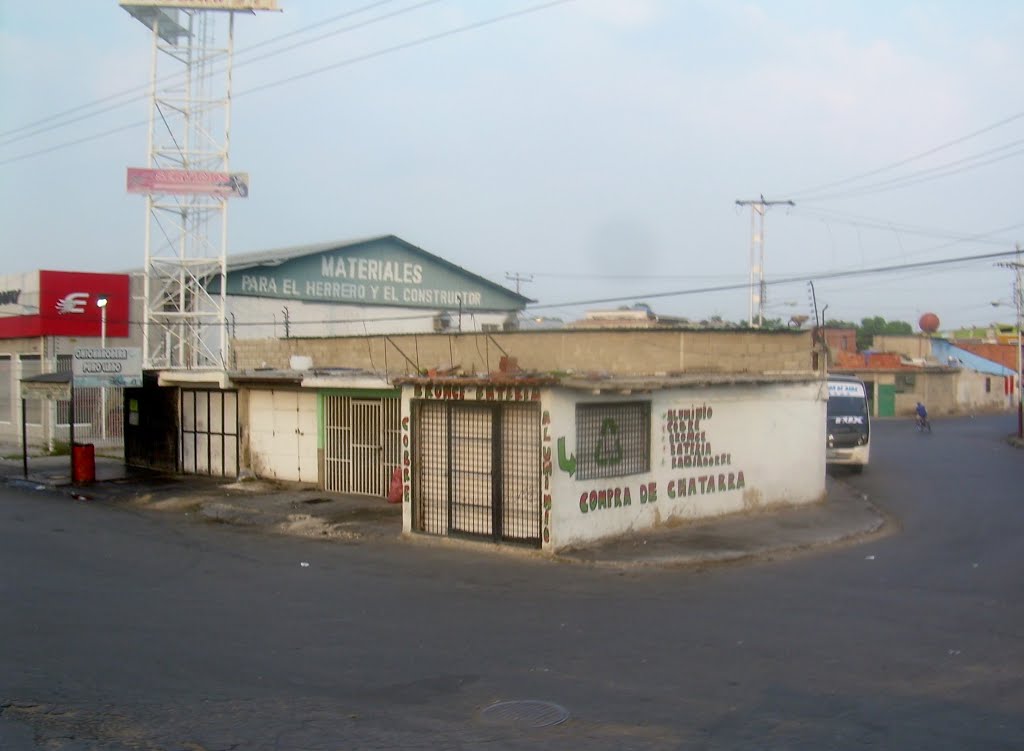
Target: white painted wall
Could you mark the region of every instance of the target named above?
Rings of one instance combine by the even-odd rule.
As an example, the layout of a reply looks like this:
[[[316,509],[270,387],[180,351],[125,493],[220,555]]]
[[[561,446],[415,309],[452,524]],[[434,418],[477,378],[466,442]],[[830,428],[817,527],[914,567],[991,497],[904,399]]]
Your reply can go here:
[[[1015,395],[1005,393],[1005,380],[1003,376],[993,375],[988,375],[965,369],[959,372],[956,377],[957,401],[956,408],[959,413],[972,414],[976,412],[994,412],[1011,410],[1016,406]],[[986,381],[990,390],[986,392]],[[927,405],[931,413],[931,405]]]
[[[814,503],[825,497],[825,393],[820,381],[796,384],[715,386],[704,388],[678,388],[637,396],[596,395],[559,388],[544,391],[542,409],[549,412],[553,467],[550,485],[552,506],[544,549],[553,550],[585,544],[604,538],[643,531],[670,522],[762,509],[774,505]],[[563,467],[576,452],[576,403],[651,400],[651,472],[582,482]],[[670,428],[670,410],[710,410],[710,414],[699,421],[699,431],[721,463],[715,467],[673,467],[673,434]],[[564,450],[559,449],[559,440],[564,438]]]

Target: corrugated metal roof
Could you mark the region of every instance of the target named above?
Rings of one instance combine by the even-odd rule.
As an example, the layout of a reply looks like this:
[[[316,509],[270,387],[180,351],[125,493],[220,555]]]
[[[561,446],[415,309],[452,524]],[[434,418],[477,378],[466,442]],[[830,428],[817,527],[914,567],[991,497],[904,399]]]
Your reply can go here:
[[[380,241],[391,241],[416,254],[424,257],[463,276],[471,278],[479,283],[490,287],[525,304],[537,302],[501,285],[429,252],[392,234],[363,238],[295,246],[255,252],[231,255],[227,259],[227,269],[229,273],[259,266],[276,266],[293,259],[325,252],[353,250],[361,246]]]
[[[273,249],[229,255],[227,259],[227,265],[228,271],[245,269],[255,266],[279,265],[285,261],[332,250],[343,250],[372,242],[392,238],[398,240],[400,239],[392,235],[381,235],[360,238],[291,246]]]
[[[933,353],[937,359],[945,364],[949,364],[953,361],[969,369],[988,375],[1006,376],[1015,375],[1017,369],[1008,367],[1002,363],[994,361],[962,347],[957,346],[941,339],[934,339],[932,343]],[[1009,353],[1013,354],[1012,347]]]
[[[537,302],[518,293],[408,242],[392,234],[385,234],[352,239],[297,245],[229,255],[226,260],[227,272],[238,271],[256,267],[277,266],[287,261],[324,252],[352,250],[370,243],[391,240],[407,249],[457,273],[475,280],[519,301],[524,305]],[[136,274],[145,274],[145,269],[136,268],[119,273]]]

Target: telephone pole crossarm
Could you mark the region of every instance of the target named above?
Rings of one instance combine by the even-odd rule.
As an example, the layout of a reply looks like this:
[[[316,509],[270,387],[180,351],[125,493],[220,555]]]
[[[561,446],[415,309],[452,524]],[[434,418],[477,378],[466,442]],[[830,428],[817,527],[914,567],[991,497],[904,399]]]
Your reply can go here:
[[[516,294],[521,294],[521,284],[524,282],[533,282],[533,274],[521,274],[517,272],[506,272],[505,276],[507,280],[515,281],[516,285]]]

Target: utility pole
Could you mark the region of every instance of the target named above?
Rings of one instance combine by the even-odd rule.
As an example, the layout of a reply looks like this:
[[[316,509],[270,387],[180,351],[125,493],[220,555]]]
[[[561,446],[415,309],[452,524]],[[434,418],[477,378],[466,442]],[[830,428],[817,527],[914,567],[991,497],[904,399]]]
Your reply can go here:
[[[1024,282],[1024,262],[1022,262],[1022,249],[1019,242],[1016,246],[1017,257],[1015,262],[998,263],[997,266],[1014,269],[1015,273],[1014,290],[1014,300],[1016,315],[1017,341],[1017,366],[1016,383],[1018,427],[1016,436],[1020,439],[1024,438],[1024,386],[1021,381],[1024,374],[1024,340],[1022,340],[1022,325],[1024,325]]]
[[[748,318],[748,325],[754,329],[754,312],[757,307],[757,329],[763,325],[766,299],[766,285],[764,277],[765,240],[764,219],[766,211],[770,206],[781,205],[796,206],[792,200],[766,200],[762,194],[759,199],[747,200],[735,200],[737,206],[751,206],[751,216],[750,270],[749,275],[750,296]]]
[[[506,272],[505,277],[516,282],[516,293],[520,294],[522,282],[533,282],[533,275],[526,275],[510,272]]]

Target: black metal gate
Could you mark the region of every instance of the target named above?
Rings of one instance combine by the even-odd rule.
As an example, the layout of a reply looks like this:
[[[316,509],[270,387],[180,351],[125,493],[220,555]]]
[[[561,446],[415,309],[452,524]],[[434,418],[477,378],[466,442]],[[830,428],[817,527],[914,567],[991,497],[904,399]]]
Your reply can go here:
[[[239,445],[238,436],[237,391],[226,391],[180,389],[180,441],[179,445],[180,469],[184,474],[193,474],[233,477],[238,474],[238,457]]]
[[[414,483],[414,527],[417,531],[441,535],[464,535],[540,546],[541,514],[541,437],[539,404],[468,404],[456,402],[413,402],[415,449]]]

